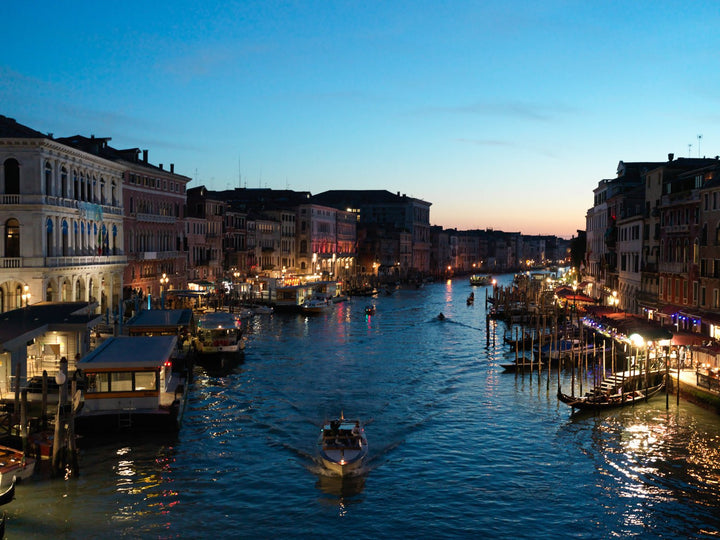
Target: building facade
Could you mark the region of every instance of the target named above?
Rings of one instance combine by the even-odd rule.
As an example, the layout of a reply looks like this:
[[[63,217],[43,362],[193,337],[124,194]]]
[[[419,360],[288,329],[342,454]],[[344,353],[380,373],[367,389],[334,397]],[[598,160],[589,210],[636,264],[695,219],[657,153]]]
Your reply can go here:
[[[72,147],[5,117],[0,118],[0,224],[3,241],[0,254],[3,266],[0,270],[0,311],[5,311],[40,301],[85,301],[95,304],[97,312],[117,313],[122,296],[123,273],[126,262],[123,233],[123,168],[115,162]]]

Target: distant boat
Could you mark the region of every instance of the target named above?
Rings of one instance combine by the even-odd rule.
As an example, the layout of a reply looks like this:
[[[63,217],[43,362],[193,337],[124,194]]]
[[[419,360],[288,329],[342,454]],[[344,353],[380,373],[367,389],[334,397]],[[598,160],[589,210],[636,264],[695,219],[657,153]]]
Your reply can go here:
[[[375,305],[370,304],[365,307],[365,311],[366,315],[373,315],[376,313],[376,309]]]
[[[300,309],[302,313],[307,314],[320,314],[328,311],[330,304],[326,300],[313,298],[307,300],[301,304]]]
[[[493,278],[489,275],[474,274],[470,276],[470,286],[483,286],[490,285]]]

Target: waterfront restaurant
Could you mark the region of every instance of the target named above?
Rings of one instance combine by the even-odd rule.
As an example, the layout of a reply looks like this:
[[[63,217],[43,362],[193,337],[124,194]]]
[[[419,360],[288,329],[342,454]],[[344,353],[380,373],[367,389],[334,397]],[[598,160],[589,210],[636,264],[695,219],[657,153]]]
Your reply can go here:
[[[97,304],[85,302],[41,302],[32,305],[5,312],[0,315],[0,393],[3,398],[13,395],[18,383],[20,387],[25,387],[33,377],[41,377],[45,370],[51,378],[59,371],[60,360],[66,357],[71,373],[75,368],[75,360],[86,355],[90,348],[90,331],[102,322],[102,316],[95,313]]]

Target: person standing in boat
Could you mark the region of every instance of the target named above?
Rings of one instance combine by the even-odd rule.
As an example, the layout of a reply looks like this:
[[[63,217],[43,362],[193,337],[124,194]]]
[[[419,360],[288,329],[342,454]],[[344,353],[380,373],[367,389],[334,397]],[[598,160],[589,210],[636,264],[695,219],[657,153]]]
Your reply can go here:
[[[352,446],[356,447],[360,447],[361,443],[360,430],[359,420],[358,422],[357,420],[354,426],[351,431],[352,437]]]

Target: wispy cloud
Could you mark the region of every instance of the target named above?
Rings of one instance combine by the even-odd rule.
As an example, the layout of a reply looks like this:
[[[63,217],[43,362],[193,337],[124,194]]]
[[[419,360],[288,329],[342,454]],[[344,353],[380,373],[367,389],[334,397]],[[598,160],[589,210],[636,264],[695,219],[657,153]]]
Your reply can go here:
[[[420,115],[471,115],[516,118],[544,122],[554,121],[560,116],[565,116],[579,112],[574,108],[566,105],[548,104],[536,104],[517,101],[508,101],[506,102],[481,102],[452,106],[432,106],[417,108],[410,112]]]
[[[508,141],[485,139],[479,139],[461,138],[457,138],[456,141],[458,142],[471,144],[479,146],[502,147],[513,147],[517,145]]]

